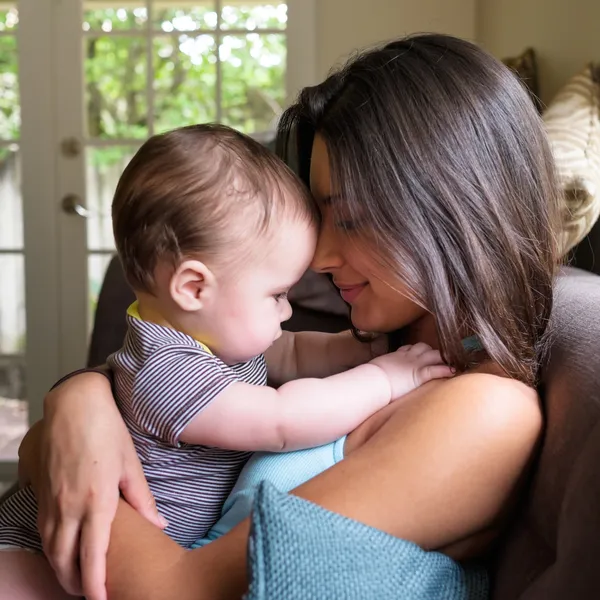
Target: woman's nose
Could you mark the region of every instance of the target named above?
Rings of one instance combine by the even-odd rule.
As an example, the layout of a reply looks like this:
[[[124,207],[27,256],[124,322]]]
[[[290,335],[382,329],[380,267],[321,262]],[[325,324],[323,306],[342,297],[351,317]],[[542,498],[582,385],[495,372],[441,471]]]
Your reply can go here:
[[[314,255],[310,265],[311,269],[319,273],[331,272],[341,266],[343,262],[338,239],[328,220],[324,220],[321,225]]]

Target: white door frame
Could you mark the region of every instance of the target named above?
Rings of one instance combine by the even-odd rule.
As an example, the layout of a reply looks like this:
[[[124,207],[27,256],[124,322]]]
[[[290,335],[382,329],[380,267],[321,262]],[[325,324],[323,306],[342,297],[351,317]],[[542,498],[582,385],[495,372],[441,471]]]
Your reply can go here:
[[[86,190],[86,166],[83,148],[85,112],[83,62],[83,35],[82,31],[83,5],[82,0],[55,0],[55,61],[57,74],[64,68],[69,77],[57,76],[55,93],[56,103],[55,117],[56,129],[56,167],[57,173],[56,188],[59,240],[58,244],[59,262],[59,315],[60,327],[59,350],[59,368],[61,375],[85,367],[88,348],[88,282],[87,231],[85,218],[73,213],[66,213],[60,205],[65,196],[72,194],[81,199],[81,203],[85,206]],[[81,150],[71,155],[61,152],[61,144],[66,140],[72,140],[80,145]]]
[[[56,76],[53,59],[55,2],[51,0],[20,0],[18,33],[19,75],[22,123],[21,128],[22,188],[24,219],[26,326],[26,381],[31,423],[42,417],[43,396],[60,373],[60,359],[56,341],[60,339],[59,302],[58,212],[56,202],[56,159],[55,104],[54,99]]]
[[[20,92],[21,128],[19,147],[21,164],[24,238],[26,320],[26,385],[30,424],[42,417],[44,396],[60,372],[60,360],[56,341],[60,339],[59,304],[58,212],[56,208],[55,124],[53,43],[55,36],[53,29],[54,0],[20,0],[18,4],[19,16],[17,35],[19,88]],[[0,462],[0,480],[16,479],[17,465],[13,462]]]

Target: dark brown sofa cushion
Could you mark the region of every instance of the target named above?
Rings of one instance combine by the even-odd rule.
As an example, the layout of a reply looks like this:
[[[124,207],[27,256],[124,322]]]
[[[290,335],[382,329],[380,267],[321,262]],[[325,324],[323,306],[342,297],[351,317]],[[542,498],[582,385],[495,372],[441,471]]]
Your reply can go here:
[[[600,221],[597,221],[588,235],[574,250],[570,255],[572,266],[600,275]]]
[[[109,355],[121,348],[125,337],[126,329],[126,310],[135,299],[135,295],[127,283],[119,258],[114,256],[107,269],[99,295],[88,353],[87,367],[94,367],[104,364]]]
[[[565,270],[557,285],[553,324],[555,332],[550,356],[542,375],[542,395],[546,421],[545,437],[530,487],[517,518],[507,533],[493,564],[493,600],[543,600],[590,599],[600,597],[600,433],[600,277],[570,268]]]

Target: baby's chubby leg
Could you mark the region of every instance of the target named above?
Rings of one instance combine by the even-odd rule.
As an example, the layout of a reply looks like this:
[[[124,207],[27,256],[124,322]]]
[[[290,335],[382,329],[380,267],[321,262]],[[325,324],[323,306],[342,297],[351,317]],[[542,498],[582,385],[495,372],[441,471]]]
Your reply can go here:
[[[66,593],[59,584],[49,563],[43,555],[23,550],[0,550],[0,600],[73,600],[74,597]]]

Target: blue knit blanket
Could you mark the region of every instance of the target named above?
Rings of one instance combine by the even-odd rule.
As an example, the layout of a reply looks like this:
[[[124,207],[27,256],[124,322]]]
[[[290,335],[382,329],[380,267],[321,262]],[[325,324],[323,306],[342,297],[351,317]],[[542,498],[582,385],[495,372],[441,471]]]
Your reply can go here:
[[[308,501],[279,491],[265,481],[260,486],[255,500],[248,551],[249,577],[250,585],[245,600],[411,600],[415,599],[438,600],[486,600],[488,596],[488,579],[484,570],[476,567],[466,567],[437,552],[426,552],[416,545],[326,510]]]

